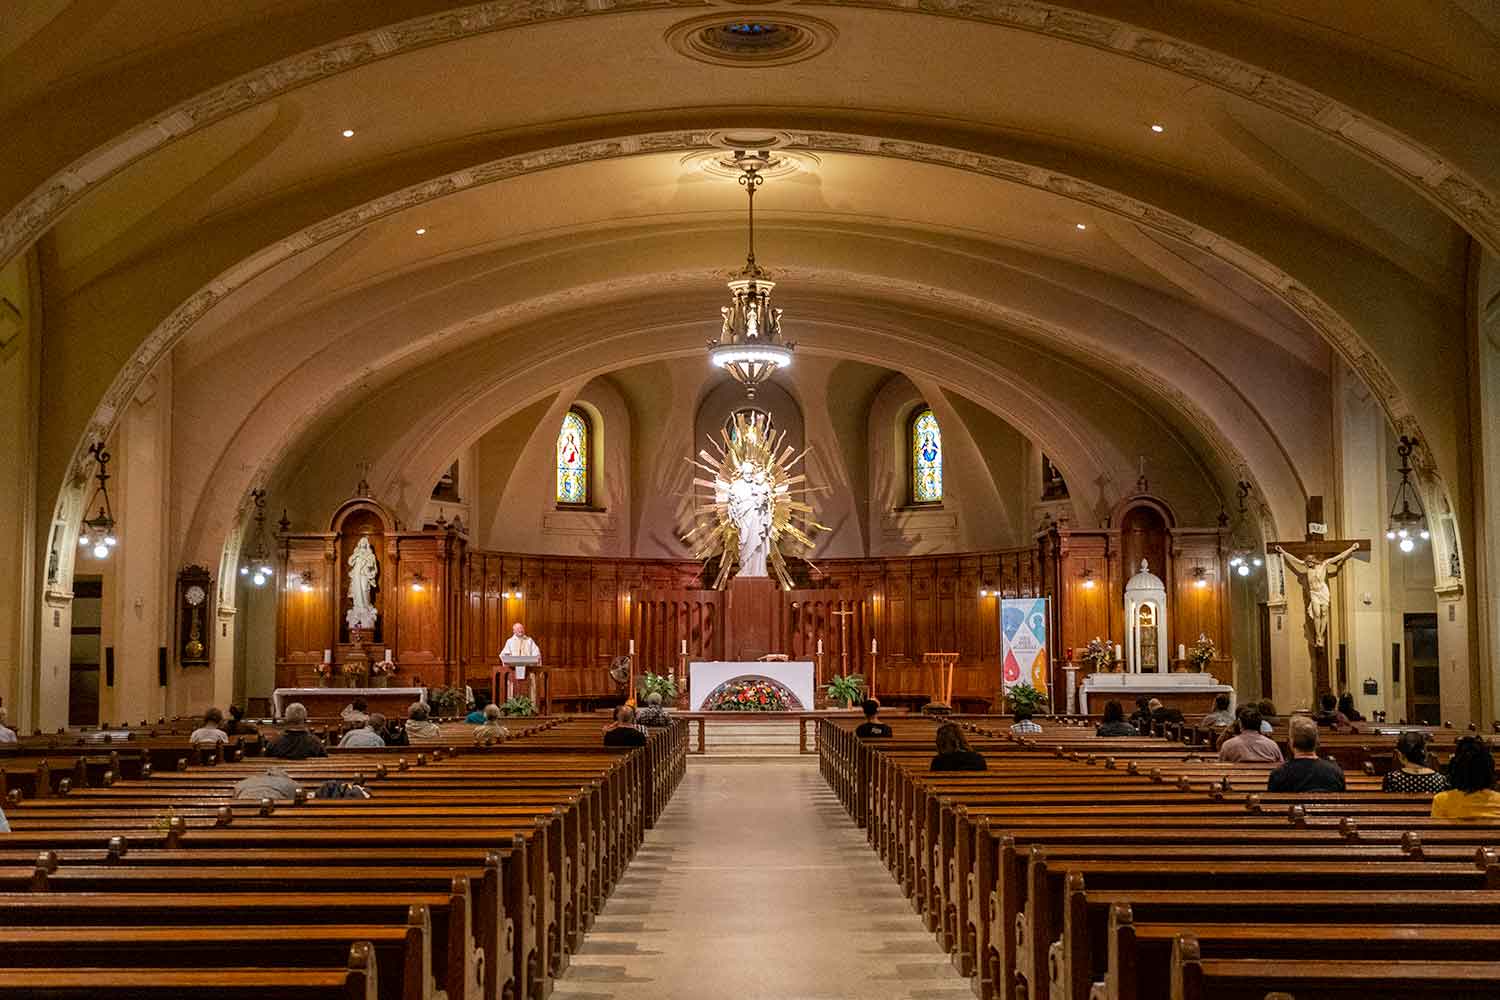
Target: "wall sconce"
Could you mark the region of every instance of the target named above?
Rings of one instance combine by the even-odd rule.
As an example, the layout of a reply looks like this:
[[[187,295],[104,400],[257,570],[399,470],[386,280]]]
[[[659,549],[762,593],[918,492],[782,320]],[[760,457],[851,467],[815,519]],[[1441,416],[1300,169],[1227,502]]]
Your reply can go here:
[[[521,599],[523,594],[518,583],[513,582],[507,590],[501,593],[502,598],[507,599]]]
[[[1094,577],[1092,567],[1086,567],[1083,572],[1081,585],[1083,589],[1090,590],[1095,589],[1097,582]]]
[[[1201,565],[1193,568],[1193,585],[1195,588],[1202,589],[1207,587],[1208,583],[1206,571]]]
[[[994,587],[992,583],[985,581],[982,585],[978,595],[983,598],[999,596],[999,591]]]
[[[314,575],[312,569],[306,569],[298,573],[289,574],[287,586],[305,593],[313,590]]]
[[[413,592],[421,592],[425,590],[427,581],[423,574],[419,570],[413,572],[410,587]]]

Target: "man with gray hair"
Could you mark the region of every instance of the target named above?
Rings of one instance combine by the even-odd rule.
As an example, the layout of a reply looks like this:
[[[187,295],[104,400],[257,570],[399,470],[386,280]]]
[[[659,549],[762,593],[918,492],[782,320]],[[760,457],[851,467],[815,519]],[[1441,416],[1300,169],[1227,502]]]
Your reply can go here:
[[[381,734],[385,725],[385,717],[379,713],[370,713],[366,718],[363,725],[346,733],[339,744],[339,748],[383,748],[386,744]]]
[[[285,708],[283,733],[264,752],[264,756],[295,760],[328,756],[321,742],[307,727],[307,710],[302,703],[291,703]]]
[[[1318,741],[1318,726],[1314,720],[1306,716],[1295,716],[1289,722],[1290,740],[1294,754],[1292,759],[1271,772],[1267,786],[1268,792],[1345,792],[1345,778],[1341,768],[1334,760],[1320,758],[1317,753]]]
[[[662,704],[663,698],[660,692],[654,691],[646,696],[646,707],[638,711],[636,719],[637,725],[648,727],[669,727],[671,723],[670,716]]]

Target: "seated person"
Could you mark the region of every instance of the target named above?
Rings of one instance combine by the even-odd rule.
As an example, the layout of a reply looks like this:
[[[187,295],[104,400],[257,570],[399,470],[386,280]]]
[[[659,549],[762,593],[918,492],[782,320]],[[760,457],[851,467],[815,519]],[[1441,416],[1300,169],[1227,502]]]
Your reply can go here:
[[[363,726],[353,729],[346,733],[338,745],[341,748],[380,748],[387,745],[382,734],[386,720],[381,713],[370,713]]]
[[[292,800],[300,785],[281,767],[272,767],[262,774],[249,776],[236,783],[232,788],[234,798],[258,800],[263,798],[277,800]]]
[[[1180,710],[1175,707],[1166,707],[1158,698],[1153,698],[1147,703],[1151,713],[1152,723],[1183,723],[1183,716]]]
[[[1270,699],[1261,699],[1257,706],[1261,721],[1261,732],[1265,735],[1271,736],[1275,730],[1271,720],[1279,716],[1279,714],[1274,704]]]
[[[1386,792],[1410,792],[1434,794],[1448,790],[1450,786],[1445,776],[1427,765],[1426,753],[1427,735],[1419,731],[1405,731],[1400,734],[1396,744],[1396,750],[1401,762],[1400,766],[1384,775],[1381,789]]]
[[[362,698],[355,698],[351,704],[347,705],[341,710],[340,717],[344,723],[354,725],[361,726],[366,722],[368,715],[368,705],[366,700]]]
[[[403,747],[410,746],[410,741],[406,732],[404,720],[396,718],[386,718],[384,729],[381,733],[387,747]]]
[[[441,739],[441,731],[439,726],[430,720],[430,710],[424,702],[416,702],[408,707],[405,729],[409,741],[413,743],[433,742]]]
[[[264,751],[264,756],[293,760],[328,756],[321,742],[307,727],[307,710],[303,704],[295,702],[287,705],[284,716],[285,725],[280,736]]]
[[[1200,728],[1217,728],[1231,726],[1235,721],[1235,715],[1230,712],[1230,697],[1226,694],[1218,694],[1215,699],[1213,711],[1205,715],[1200,723]]]
[[[1323,727],[1336,728],[1345,728],[1349,727],[1349,720],[1337,709],[1337,698],[1331,693],[1324,693],[1320,699],[1320,710],[1314,713],[1312,717],[1316,724]]]
[[[1226,763],[1283,762],[1283,756],[1279,745],[1261,732],[1261,719],[1257,708],[1247,704],[1239,709],[1237,715],[1238,733],[1222,741],[1219,750],[1219,760]]]
[[[258,728],[244,721],[244,709],[239,706],[231,705],[228,709],[229,717],[223,727],[225,732],[230,736],[239,735],[258,735]]]
[[[508,738],[510,734],[508,729],[502,723],[503,713],[499,707],[492,703],[487,705],[483,712],[484,722],[474,730],[474,741],[477,746],[488,746],[501,742]]]
[[[1356,722],[1365,721],[1364,717],[1355,706],[1352,693],[1347,692],[1338,697],[1337,710],[1345,717],[1348,722]]]
[[[7,719],[7,710],[2,706],[0,706],[0,744],[13,744],[18,742],[18,737],[15,731],[11,729],[6,725]]]
[[[1335,761],[1317,756],[1318,738],[1318,724],[1308,716],[1294,716],[1289,723],[1290,736],[1294,757],[1271,772],[1267,785],[1268,792],[1345,792],[1345,779],[1342,770]]]
[[[971,749],[967,743],[959,726],[952,722],[946,722],[939,726],[935,734],[935,740],[937,752],[930,764],[930,771],[972,771],[987,770],[987,765],[983,756]]]
[[[215,706],[205,712],[203,719],[203,725],[194,730],[190,736],[190,743],[223,743],[228,741],[229,735],[221,727],[223,720],[223,715]]]
[[[1123,707],[1119,701],[1111,700],[1105,704],[1102,723],[1096,728],[1096,736],[1104,737],[1115,736],[1136,736],[1140,734],[1135,726],[1125,720]]]
[[[865,719],[855,730],[856,736],[863,738],[890,738],[892,734],[891,727],[878,720],[878,713],[881,706],[878,700],[870,698],[862,701],[861,706]]]
[[[11,832],[3,810],[0,810],[0,833],[7,833]]]
[[[1463,737],[1458,743],[1449,765],[1448,779],[1453,789],[1435,794],[1432,802],[1431,817],[1440,819],[1500,822],[1500,792],[1495,791],[1496,777],[1495,761],[1490,747],[1479,737]]]
[[[1041,726],[1033,720],[1033,708],[1017,706],[1012,712],[1013,722],[1008,729],[1012,734],[1023,735],[1034,735],[1039,734],[1043,731]]]
[[[482,705],[476,700],[473,704],[473,710],[469,712],[464,721],[471,725],[484,725],[486,717],[485,711],[489,704]]]
[[[644,747],[647,743],[646,733],[636,725],[636,712],[633,706],[626,704],[615,709],[614,720],[605,730],[602,744],[609,747]]]
[[[638,712],[636,720],[638,726],[664,728],[671,726],[671,719],[667,711],[662,704],[663,699],[660,692],[654,691],[646,696],[646,707]]]
[[[1150,729],[1151,711],[1151,702],[1144,696],[1138,696],[1136,700],[1136,709],[1129,718],[1129,722],[1137,728],[1137,734],[1148,734]]]

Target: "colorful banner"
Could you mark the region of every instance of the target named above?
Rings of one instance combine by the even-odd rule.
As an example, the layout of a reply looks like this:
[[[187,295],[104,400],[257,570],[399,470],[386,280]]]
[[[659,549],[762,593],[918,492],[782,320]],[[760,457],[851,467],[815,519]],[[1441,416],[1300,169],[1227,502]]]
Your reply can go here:
[[[1048,690],[1047,635],[1047,598],[1042,598],[1001,599],[1002,665],[1002,689],[1007,692],[1017,683],[1028,682],[1041,693]]]

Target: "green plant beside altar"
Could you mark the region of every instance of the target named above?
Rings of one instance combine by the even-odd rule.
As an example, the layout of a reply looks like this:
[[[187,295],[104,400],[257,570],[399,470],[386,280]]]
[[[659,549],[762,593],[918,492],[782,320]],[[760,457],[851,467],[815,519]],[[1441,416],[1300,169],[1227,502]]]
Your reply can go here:
[[[1028,682],[1020,682],[1011,687],[1003,696],[1013,715],[1018,709],[1028,711],[1033,715],[1044,715],[1050,711],[1050,700],[1046,693],[1038,690]]]
[[[462,710],[467,707],[465,692],[461,688],[453,687],[438,687],[429,690],[427,700],[431,714],[435,717],[453,717],[465,714]]]
[[[825,693],[829,700],[833,702],[841,702],[845,708],[851,708],[854,702],[863,700],[864,694],[864,679],[862,675],[851,674],[847,675],[834,675],[826,686]]]
[[[643,700],[651,694],[656,693],[660,694],[664,702],[670,703],[676,699],[678,694],[678,689],[675,679],[671,676],[645,672],[641,678],[639,685],[639,696]]]
[[[510,717],[527,717],[536,715],[536,706],[532,699],[525,695],[518,695],[509,699],[499,706],[503,715]]]
[[[1187,658],[1195,670],[1201,673],[1207,669],[1207,665],[1218,656],[1218,651],[1212,639],[1208,638],[1203,632],[1187,651]]]

